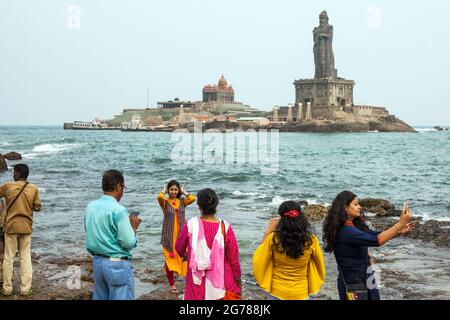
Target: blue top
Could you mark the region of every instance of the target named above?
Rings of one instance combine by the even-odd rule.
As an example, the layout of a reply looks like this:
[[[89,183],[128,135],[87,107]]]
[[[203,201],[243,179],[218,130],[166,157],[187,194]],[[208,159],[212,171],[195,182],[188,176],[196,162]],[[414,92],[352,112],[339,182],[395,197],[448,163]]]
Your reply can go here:
[[[137,246],[137,239],[134,231],[130,223],[128,210],[120,204],[114,197],[104,194],[101,198],[92,202],[87,206],[84,221],[86,236],[86,247],[88,252],[92,254],[99,254],[117,258],[122,257],[132,258],[131,250]]]
[[[365,282],[367,278],[367,269],[370,265],[370,258],[368,250],[368,247],[379,247],[378,235],[380,232],[370,230],[366,232],[360,230],[351,224],[345,224],[339,231],[338,237],[333,250],[339,269],[339,275],[344,277],[346,283],[352,284],[363,281]]]

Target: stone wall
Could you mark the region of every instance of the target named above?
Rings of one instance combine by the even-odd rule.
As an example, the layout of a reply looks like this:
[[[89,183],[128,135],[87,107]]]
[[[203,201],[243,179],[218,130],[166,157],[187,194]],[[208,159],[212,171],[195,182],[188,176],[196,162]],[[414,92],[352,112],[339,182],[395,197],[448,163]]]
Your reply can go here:
[[[376,120],[388,116],[389,114],[388,110],[386,108],[382,107],[366,106],[353,106],[353,113],[356,119],[359,120]]]
[[[351,80],[339,79],[308,79],[298,80],[294,82],[296,95],[295,104],[301,103],[305,106],[309,100],[312,104],[313,118],[317,119],[322,118],[331,118],[333,113],[336,111],[343,111],[353,106],[353,89],[355,82]]]

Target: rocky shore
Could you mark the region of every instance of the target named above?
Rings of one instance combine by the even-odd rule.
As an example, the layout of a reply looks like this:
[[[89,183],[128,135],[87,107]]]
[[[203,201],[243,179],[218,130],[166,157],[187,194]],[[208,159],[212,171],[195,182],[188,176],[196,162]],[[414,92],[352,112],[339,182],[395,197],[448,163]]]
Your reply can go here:
[[[300,123],[295,123],[280,127],[280,132],[311,132],[324,133],[347,132],[368,132],[372,131],[385,132],[416,132],[413,128],[401,120],[394,117],[389,116],[375,121],[355,121],[333,120],[313,120]]]
[[[341,119],[337,120],[311,120],[297,123],[297,122],[285,124],[272,124],[264,126],[259,126],[255,124],[247,123],[239,123],[226,121],[222,122],[214,121],[205,123],[202,127],[203,132],[212,129],[219,130],[221,133],[231,129],[236,130],[244,130],[253,129],[257,130],[266,129],[277,129],[281,132],[296,132],[329,133],[362,132],[416,132],[412,127],[398,118],[392,116],[388,116],[375,121],[350,121]],[[182,126],[181,129],[185,129],[190,132],[194,132],[194,126]]]
[[[48,257],[32,254],[34,274],[33,279],[33,287],[34,295],[30,297],[23,297],[19,295],[19,277],[15,275],[14,290],[14,295],[10,297],[0,296],[0,300],[6,299],[11,300],[31,299],[40,300],[87,300],[91,299],[93,285],[92,266],[91,257],[87,256],[63,257],[65,256]],[[134,270],[136,281],[136,299],[143,300],[167,300],[182,299],[182,294],[175,295],[167,291],[167,279],[162,269],[139,268]],[[443,222],[432,220],[425,221],[416,217],[417,225],[413,233],[402,237],[414,241],[414,246],[420,249],[423,246],[436,248],[436,250],[448,250],[450,246],[450,222]],[[382,230],[392,226],[395,220],[401,214],[401,210],[397,210],[393,204],[383,199],[361,199],[360,202],[365,212],[365,218],[374,229]],[[383,269],[384,281],[388,289],[398,287],[402,298],[413,299],[418,297],[413,289],[408,289],[404,283],[411,280],[406,272],[392,268]],[[332,255],[325,254],[328,274],[324,288],[319,294],[311,299],[337,299],[334,286],[335,270],[335,264]],[[301,201],[306,215],[311,222],[317,235],[320,239],[322,222],[327,212],[327,208],[321,205],[311,204]],[[265,293],[255,284],[252,274],[243,274],[243,298],[252,300],[257,299],[265,299]],[[376,255],[377,259],[387,264],[392,264],[397,260],[390,256],[383,253]],[[183,287],[183,279],[176,276],[176,284],[180,291]],[[433,298],[433,292],[422,292],[422,298],[428,299]],[[450,296],[450,292],[440,292],[434,293],[440,297]],[[18,258],[15,262],[15,274],[18,275],[19,271]]]

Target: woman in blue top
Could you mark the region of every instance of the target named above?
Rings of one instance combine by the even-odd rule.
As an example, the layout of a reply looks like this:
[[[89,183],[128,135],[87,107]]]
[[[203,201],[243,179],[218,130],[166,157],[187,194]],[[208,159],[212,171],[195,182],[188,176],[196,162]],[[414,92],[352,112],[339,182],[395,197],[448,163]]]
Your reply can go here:
[[[412,213],[405,202],[403,211],[397,223],[390,228],[382,232],[370,230],[366,223],[361,217],[361,207],[358,202],[356,195],[348,191],[342,191],[334,200],[324,221],[323,228],[323,238],[326,252],[334,252],[339,274],[337,281],[339,294],[341,300],[345,300],[349,298],[345,290],[352,291],[356,288],[362,288],[362,293],[359,297],[362,300],[364,295],[370,300],[379,300],[380,296],[376,283],[373,283],[375,276],[374,272],[371,267],[371,259],[368,251],[368,247],[379,247],[400,234],[405,234],[413,230],[415,223],[409,223]],[[358,299],[357,297],[351,296],[355,299]]]

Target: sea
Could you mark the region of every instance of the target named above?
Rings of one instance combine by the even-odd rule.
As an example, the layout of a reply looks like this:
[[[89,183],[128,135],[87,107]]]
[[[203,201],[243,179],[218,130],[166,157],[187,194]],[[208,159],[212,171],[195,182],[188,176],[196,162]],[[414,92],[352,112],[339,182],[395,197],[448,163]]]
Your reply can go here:
[[[12,180],[12,165],[22,162],[30,166],[29,180],[39,187],[43,205],[41,212],[35,213],[32,251],[45,256],[57,255],[72,256],[86,255],[83,217],[88,204],[102,195],[101,182],[103,171],[114,168],[123,172],[127,188],[121,202],[127,208],[141,212],[142,223],[138,231],[139,245],[134,251],[134,268],[163,269],[163,257],[160,243],[162,212],[157,202],[157,194],[169,180],[176,179],[194,196],[201,188],[213,188],[219,196],[218,216],[230,222],[238,240],[244,281],[252,284],[252,254],[260,242],[267,222],[284,200],[304,200],[311,204],[329,205],[337,194],[344,190],[350,190],[360,198],[382,198],[390,201],[399,209],[404,201],[408,202],[414,216],[419,216],[426,220],[450,221],[450,131],[438,131],[431,127],[417,127],[417,133],[287,133],[267,132],[272,154],[271,161],[240,161],[227,155],[216,158],[217,154],[229,152],[228,148],[210,153],[213,139],[218,147],[227,140],[245,133],[237,133],[230,138],[227,133],[203,134],[199,143],[192,134],[164,132],[140,132],[64,130],[59,126],[1,126],[0,131],[0,154],[15,151],[22,154],[23,161],[8,161],[9,170],[0,174],[0,183]],[[427,243],[419,245],[408,240],[396,239],[374,254],[382,260],[390,256],[396,257],[387,264],[380,264],[388,269],[395,265],[396,272],[407,271],[412,282],[407,284],[423,298],[450,298],[450,250]],[[336,271],[330,267],[326,298],[336,298],[335,279]],[[249,159],[255,147],[250,140],[255,137],[250,135],[246,144],[235,146],[236,155],[245,148]],[[397,290],[384,289],[388,298],[402,298],[402,283]],[[187,208],[187,219],[200,214],[195,203]],[[199,154],[210,152],[208,157],[197,159],[188,152]],[[256,146],[262,149],[264,140],[259,136]],[[142,293],[146,290],[145,284],[137,287]],[[321,231],[319,225],[314,227],[319,236]],[[333,262],[333,257],[327,254],[327,261]]]

